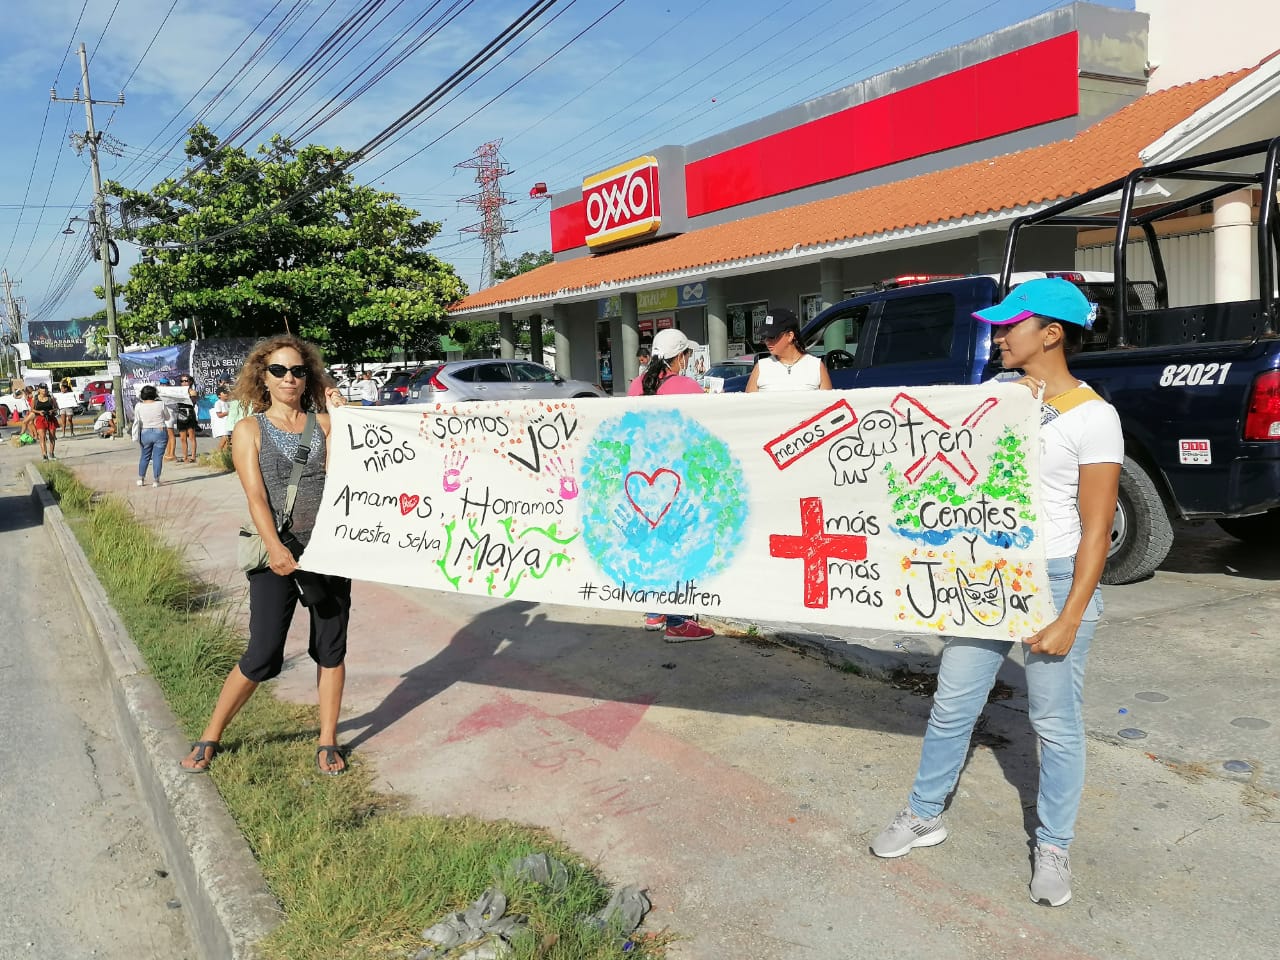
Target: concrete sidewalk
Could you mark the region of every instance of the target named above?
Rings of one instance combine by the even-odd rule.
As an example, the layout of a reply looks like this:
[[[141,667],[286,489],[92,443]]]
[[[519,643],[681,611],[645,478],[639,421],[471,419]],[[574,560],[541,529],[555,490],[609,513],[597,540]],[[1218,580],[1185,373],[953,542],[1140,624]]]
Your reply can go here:
[[[1076,901],[1056,912],[1029,903],[1027,823],[1034,814],[1034,749],[1012,660],[1007,695],[988,710],[949,815],[953,835],[943,846],[888,863],[869,856],[866,843],[903,803],[915,766],[929,700],[893,685],[839,670],[766,640],[743,636],[675,646],[640,630],[637,617],[357,583],[341,736],[378,770],[381,781],[426,812],[505,817],[547,827],[618,882],[645,883],[655,904],[645,929],[669,928],[688,938],[671,951],[676,960],[887,957],[1270,958],[1278,929],[1272,898],[1280,807],[1270,789],[1276,767],[1275,702],[1277,566],[1200,534],[1180,538],[1174,559],[1152,583],[1107,591],[1108,618],[1095,647],[1089,682],[1090,772],[1074,854]],[[235,531],[246,514],[237,479],[168,463],[161,489],[135,487],[136,447],[89,437],[59,444],[60,457],[92,486],[126,497],[145,520],[185,547],[197,570],[239,602],[244,582],[235,569]],[[828,638],[792,626],[762,625],[828,657],[885,668],[928,663],[929,643],[895,636]],[[305,655],[305,616],[298,617],[277,695],[311,703],[315,676]],[[1252,781],[1235,782],[1220,763],[1233,758],[1253,763]],[[0,459],[7,470],[32,456],[5,446]],[[1116,739],[1129,726],[1148,734],[1136,747]],[[1255,580],[1218,568],[1229,563]]]

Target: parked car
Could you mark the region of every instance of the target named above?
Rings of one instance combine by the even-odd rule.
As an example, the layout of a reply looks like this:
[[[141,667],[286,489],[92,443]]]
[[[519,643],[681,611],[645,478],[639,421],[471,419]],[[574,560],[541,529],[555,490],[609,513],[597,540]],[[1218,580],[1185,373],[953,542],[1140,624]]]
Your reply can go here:
[[[489,400],[563,399],[608,396],[601,389],[589,382],[566,379],[544,366],[530,361],[479,359],[441,363],[418,387],[418,396],[408,402],[415,403],[451,402]]]
[[[408,400],[411,381],[425,371],[434,369],[436,365],[432,364],[408,368],[403,368],[392,373],[381,385],[379,391],[379,404],[384,405],[396,405],[403,404]]]
[[[704,389],[708,389],[708,381],[718,381],[721,386],[724,380],[745,376],[749,376],[756,362],[754,355],[729,359],[711,365],[705,374],[695,379]]]
[[[89,409],[101,407],[105,400],[105,396],[111,394],[113,389],[113,382],[109,380],[94,380],[89,382],[79,396],[81,405]]]
[[[420,402],[423,390],[432,390],[426,384],[441,366],[437,362],[417,370],[408,383],[406,402],[410,404]]]
[[[353,378],[342,378],[338,379],[335,385],[345,399],[350,402],[359,402],[362,398],[362,390],[360,378],[357,377]]]

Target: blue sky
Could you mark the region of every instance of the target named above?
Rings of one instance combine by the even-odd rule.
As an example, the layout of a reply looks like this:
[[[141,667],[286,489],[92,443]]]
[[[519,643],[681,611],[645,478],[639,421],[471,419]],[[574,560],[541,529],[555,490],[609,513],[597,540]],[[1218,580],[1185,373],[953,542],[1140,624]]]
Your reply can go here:
[[[481,243],[460,229],[477,221],[477,210],[456,201],[475,192],[474,171],[454,169],[484,142],[500,139],[511,174],[502,181],[516,231],[505,238],[508,256],[549,247],[547,204],[527,197],[533,182],[545,181],[553,192],[579,183],[583,176],[666,143],[687,143],[1064,4],[1042,0],[655,0],[611,0],[561,0],[522,37],[547,24],[492,72],[430,115],[425,123],[354,171],[358,180],[385,185],[444,228],[434,247],[475,290],[479,285]],[[82,106],[49,102],[50,86],[69,97],[79,83],[78,42],[89,48],[93,97],[112,100],[124,85],[125,107],[96,107],[97,126],[122,146],[124,157],[104,156],[104,174],[142,188],[181,168],[181,133],[224,85],[231,85],[205,119],[220,136],[233,130],[353,12],[375,5],[369,35],[249,146],[276,132],[296,130],[359,66],[383,49],[398,50],[408,41],[394,41],[430,4],[421,0],[7,0],[7,41],[0,55],[4,134],[0,139],[0,266],[7,267],[28,315],[60,320],[99,309],[91,289],[103,279],[97,262],[75,272],[77,245],[84,239],[61,234],[71,216],[84,216],[92,196],[87,163],[68,144],[68,135],[85,131]],[[315,142],[357,148],[432,89],[531,5],[530,0],[443,0],[432,14],[460,7],[457,17],[371,90],[308,137]],[[236,72],[276,25],[285,24],[277,42],[237,78]],[[120,284],[137,251],[123,243]],[[1102,0],[1107,5],[1132,9],[1132,0]]]

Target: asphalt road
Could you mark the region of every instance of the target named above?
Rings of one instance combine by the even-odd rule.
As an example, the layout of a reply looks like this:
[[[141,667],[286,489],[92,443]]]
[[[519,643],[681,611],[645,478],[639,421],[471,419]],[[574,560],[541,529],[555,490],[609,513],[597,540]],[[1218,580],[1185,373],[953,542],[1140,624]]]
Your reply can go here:
[[[0,555],[5,558],[4,592],[0,595],[0,840],[3,857],[0,885],[0,959],[95,958],[111,960],[179,960],[195,957],[179,902],[118,739],[94,650],[88,644],[70,599],[65,570],[56,560],[25,486],[8,459],[0,476]]]

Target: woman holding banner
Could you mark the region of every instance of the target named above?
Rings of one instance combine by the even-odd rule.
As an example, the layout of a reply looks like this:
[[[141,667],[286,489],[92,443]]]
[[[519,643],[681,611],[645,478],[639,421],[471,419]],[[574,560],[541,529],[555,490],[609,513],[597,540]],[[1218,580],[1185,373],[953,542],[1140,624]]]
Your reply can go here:
[[[337,726],[345,678],[345,657],[352,582],[345,578],[308,575],[304,586],[296,559],[308,541],[323,497],[330,428],[327,407],[344,403],[339,391],[328,385],[318,349],[292,335],[279,335],[260,342],[247,356],[233,393],[250,414],[234,426],[232,446],[233,460],[246,496],[250,516],[267,554],[268,566],[248,573],[250,626],[247,650],[227,677],[205,730],[181,765],[190,773],[204,773],[216,754],[224,730],[261,683],[278,675],[283,665],[286,635],[301,595],[310,615],[310,655],[317,665],[320,735],[314,763],[319,773],[333,777],[346,771],[346,761],[337,742]]]
[[[64,380],[60,386],[60,390],[58,402],[61,427],[63,436],[74,436],[74,413],[75,407],[74,396],[71,384]]]
[[[1056,907],[1072,899],[1068,853],[1084,785],[1085,749],[1082,699],[1085,662],[1103,608],[1098,586],[1109,546],[1124,447],[1118,415],[1112,407],[1070,373],[1067,357],[1079,350],[1097,309],[1069,281],[1049,277],[1020,284],[999,304],[974,313],[975,318],[992,325],[992,344],[998,347],[1004,369],[1023,371],[1022,381],[1043,400],[1040,469],[1045,520],[1047,567],[1056,619],[1022,643],[1028,694],[1029,717],[1039,740],[1039,783],[1031,900]],[[941,814],[965,763],[972,732],[1010,645],[1004,642],[948,636],[939,670],[937,688],[923,744],[917,775],[907,805],[870,845],[875,856],[901,857],[914,848],[938,845],[948,836]]]

